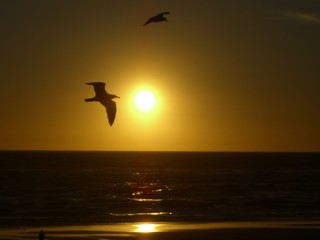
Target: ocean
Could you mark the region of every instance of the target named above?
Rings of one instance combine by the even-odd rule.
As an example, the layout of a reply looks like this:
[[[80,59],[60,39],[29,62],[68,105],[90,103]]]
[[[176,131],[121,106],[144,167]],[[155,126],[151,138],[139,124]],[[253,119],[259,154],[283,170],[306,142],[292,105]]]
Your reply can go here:
[[[56,226],[81,225],[133,222],[204,222],[274,220],[320,220],[320,153],[253,153],[199,152],[117,152],[9,151],[0,151],[0,227]]]

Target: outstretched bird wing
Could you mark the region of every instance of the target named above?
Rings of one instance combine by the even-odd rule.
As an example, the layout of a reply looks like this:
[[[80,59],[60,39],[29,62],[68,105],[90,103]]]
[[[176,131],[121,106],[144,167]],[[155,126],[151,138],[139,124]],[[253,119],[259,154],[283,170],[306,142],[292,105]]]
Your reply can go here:
[[[166,11],[168,12],[164,12],[160,13],[157,15],[155,16],[158,16],[170,14],[170,12]]]
[[[87,102],[90,101],[95,101],[99,102],[105,107],[108,119],[109,125],[112,126],[115,119],[116,113],[116,103],[111,99],[116,98],[120,98],[117,96],[112,94],[108,94],[105,89],[105,83],[103,82],[90,82],[85,84],[91,85],[95,88],[94,89],[96,96],[92,98],[88,98],[84,100]]]
[[[106,93],[105,87],[105,83],[103,82],[90,82],[85,84],[92,85],[94,88],[94,90],[97,97],[104,96]]]
[[[108,121],[110,125],[111,126],[112,126],[115,119],[116,113],[116,103],[113,101],[112,100],[105,102],[103,105],[105,106],[108,119]]]
[[[145,25],[149,24],[149,23],[153,22],[153,18],[155,17],[152,17],[148,19],[144,24]]]

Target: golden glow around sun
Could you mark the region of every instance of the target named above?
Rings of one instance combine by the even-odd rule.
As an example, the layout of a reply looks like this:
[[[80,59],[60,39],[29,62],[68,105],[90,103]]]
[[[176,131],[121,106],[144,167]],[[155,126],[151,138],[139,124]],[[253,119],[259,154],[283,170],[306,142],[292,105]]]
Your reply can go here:
[[[147,90],[141,90],[136,94],[135,99],[135,105],[139,111],[148,112],[154,109],[156,103],[156,99],[154,94],[151,91]]]

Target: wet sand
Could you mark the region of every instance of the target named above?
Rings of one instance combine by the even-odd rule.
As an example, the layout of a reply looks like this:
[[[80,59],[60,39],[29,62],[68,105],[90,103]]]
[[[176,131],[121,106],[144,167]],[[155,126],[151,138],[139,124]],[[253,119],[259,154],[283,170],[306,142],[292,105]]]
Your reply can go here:
[[[5,240],[38,239],[38,233],[42,228],[45,232],[47,240],[61,239],[72,240],[78,239],[87,240],[197,240],[252,240],[316,240],[320,240],[320,221],[270,221],[268,222],[237,222],[215,223],[199,223],[195,224],[189,223],[156,223],[148,225],[142,225],[142,223],[129,223],[106,225],[84,226],[54,227],[33,228],[13,229],[0,229],[0,239]]]

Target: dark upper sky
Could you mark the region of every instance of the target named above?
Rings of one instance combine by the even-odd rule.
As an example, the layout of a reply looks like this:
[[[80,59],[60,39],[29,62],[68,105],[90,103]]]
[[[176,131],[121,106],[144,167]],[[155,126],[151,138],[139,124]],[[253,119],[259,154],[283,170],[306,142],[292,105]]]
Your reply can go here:
[[[209,1],[181,0],[70,0],[66,1],[46,0],[12,0],[0,2],[1,58],[0,149],[107,150],[155,150],[258,151],[320,151],[320,0],[213,0]],[[122,97],[117,102],[118,110],[115,124],[109,128],[104,110],[98,103],[85,103],[84,99],[93,95],[93,89],[83,83],[94,81],[106,82],[107,90]],[[148,113],[141,113],[135,108],[133,98],[140,88],[147,88],[155,94],[157,102],[155,110]],[[151,16],[162,11],[171,11],[167,17],[169,22],[153,23],[143,27],[144,22]]]

